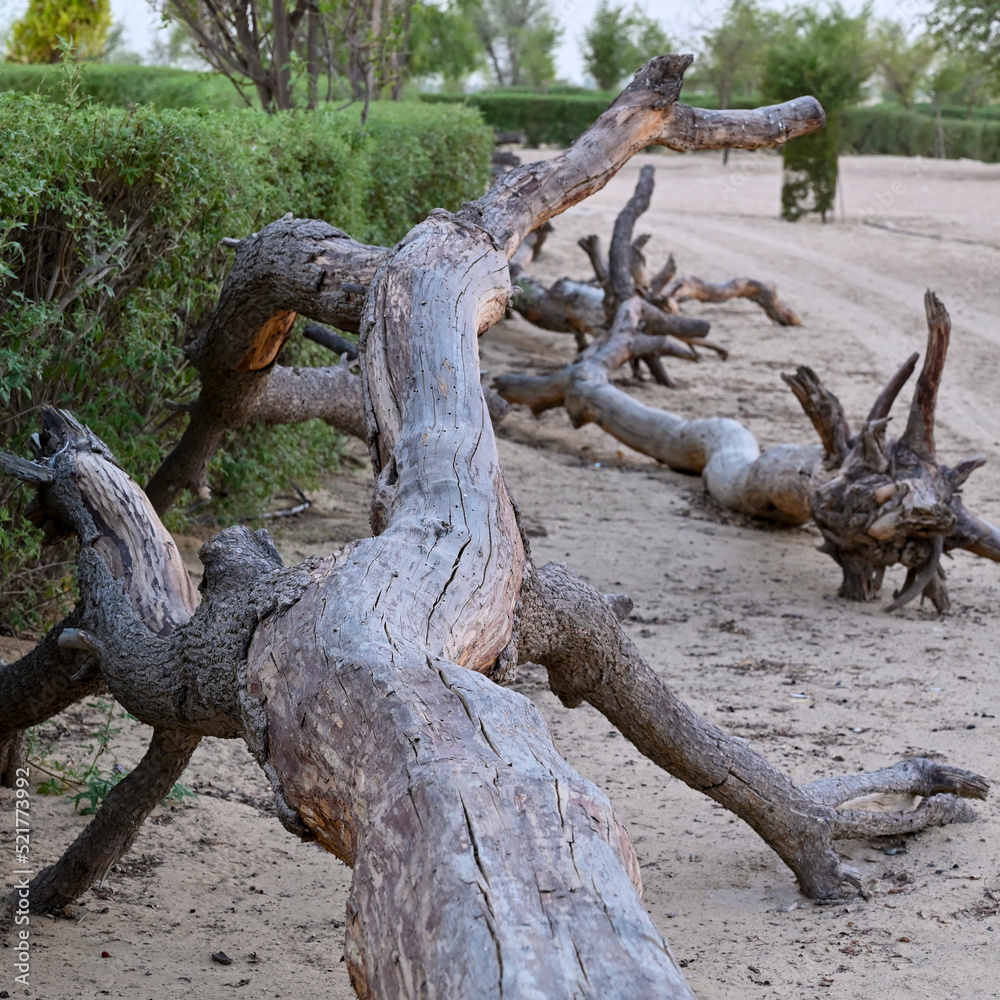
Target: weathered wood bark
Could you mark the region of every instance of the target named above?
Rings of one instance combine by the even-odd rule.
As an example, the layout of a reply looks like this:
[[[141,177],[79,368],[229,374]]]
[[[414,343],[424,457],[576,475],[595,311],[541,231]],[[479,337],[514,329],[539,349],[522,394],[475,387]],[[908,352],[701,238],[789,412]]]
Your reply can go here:
[[[0,786],[14,789],[19,769],[25,766],[27,759],[24,730],[16,730],[9,735],[0,739]]]
[[[41,723],[83,698],[95,692],[102,682],[97,660],[86,652],[60,646],[58,640],[63,630],[77,627],[83,623],[82,609],[78,608],[48,633],[29,653],[12,663],[0,663],[0,740],[7,740],[18,731]]]
[[[188,489],[207,497],[207,466],[226,433],[248,424],[297,422],[317,416],[356,436],[365,436],[359,417],[360,383],[345,366],[317,369],[287,369],[273,363],[290,335],[296,315],[302,311],[313,319],[353,333],[358,330],[366,292],[380,263],[391,253],[386,248],[363,246],[327,223],[286,217],[247,239],[228,241],[236,250],[234,264],[208,326],[187,351],[201,378],[201,392],[189,412],[189,422],[181,439],[148,483],[145,491],[157,512],[164,512]]]
[[[807,367],[783,377],[815,425],[823,446],[778,445],[762,453],[753,435],[739,422],[726,418],[691,420],[646,406],[609,383],[611,374],[630,354],[640,317],[634,298],[620,307],[613,329],[565,369],[548,376],[504,375],[495,380],[495,388],[508,402],[526,404],[536,412],[563,405],[576,427],[592,421],[627,445],[677,470],[702,474],[707,493],[728,509],[796,526],[814,518],[825,538],[824,548],[844,570],[840,596],[855,600],[872,600],[878,593],[885,568],[898,562],[908,567],[907,581],[885,610],[893,611],[922,594],[942,612],[949,606],[940,556],[957,547],[1000,562],[1000,530],[964,508],[958,488],[985,459],[977,455],[951,469],[935,463],[933,439],[934,406],[950,330],[947,311],[930,291],[925,299],[929,330],[928,349],[905,432],[898,441],[885,442],[886,420],[896,396],[913,370],[918,356],[911,357],[876,400],[861,433],[854,437],[839,402]]]
[[[1000,552],[986,541],[998,538],[998,531],[965,510],[959,489],[971,473],[986,461],[980,454],[949,468],[937,463],[934,436],[935,405],[950,336],[950,318],[942,303],[928,290],[924,301],[929,333],[923,368],[919,375],[905,430],[898,440],[886,440],[887,419],[896,395],[914,368],[916,357],[910,359],[877,400],[857,437],[852,436],[838,405],[815,414],[811,396],[799,388],[801,379],[786,378],[818,428],[831,423],[838,429],[832,434],[821,431],[828,465],[833,472],[815,491],[811,499],[813,517],[825,538],[824,548],[844,570],[840,595],[855,600],[872,600],[878,593],[885,568],[900,562],[907,567],[906,581],[885,609],[891,611],[919,597],[927,597],[939,611],[947,611],[949,603],[940,556],[949,549],[964,548],[997,560]]]
[[[480,381],[477,337],[503,314],[511,293],[507,260],[525,235],[608,180],[632,151],[654,142],[690,149],[714,142],[765,146],[819,126],[823,115],[814,101],[800,101],[761,113],[720,116],[674,106],[689,56],[653,59],[599,121],[562,158],[513,170],[488,195],[456,216],[437,211],[390,252],[349,246],[341,233],[288,220],[245,241],[212,326],[195,352],[205,379],[193,437],[202,455],[220,426],[254,412],[267,391],[269,365],[295,311],[332,322],[322,303],[323,254],[344,251],[335,273],[366,278],[359,356],[367,430],[376,482],[370,517],[375,534],[325,558],[283,568],[266,533],[229,528],[202,547],[205,575],[198,607],[175,548],[146,496],[117,466],[105,447],[65,414],[48,413],[35,464],[6,459],[5,466],[37,486],[41,511],[79,535],[80,618],[57,636],[62,646],[90,658],[116,699],[155,730],[144,775],[107,802],[84,836],[42,879],[52,905],[81,890],[128,843],[129,832],[202,734],[246,740],[275,789],[278,816],[289,829],[354,865],[345,950],[352,981],[361,997],[691,997],[677,965],[642,904],[637,861],[629,839],[606,797],[559,758],[537,711],[521,696],[500,686],[515,670],[521,642],[560,668],[566,646],[550,641],[533,600],[531,569],[504,479]],[[768,769],[755,803],[726,792],[799,873],[813,893],[842,893],[844,873],[833,869],[824,841],[793,818],[782,840],[766,815],[790,802],[785,785]],[[700,761],[670,735],[673,721],[696,719],[660,691],[645,726],[661,735],[671,770],[700,782],[710,766],[752,767],[746,760]],[[627,683],[649,678],[632,656],[612,616],[579,624],[618,657]],[[983,795],[982,779],[951,771],[923,777],[925,787]],[[194,467],[182,454],[159,481],[159,503],[169,502]],[[631,295],[617,310],[623,337],[634,343],[641,304]],[[328,294],[347,310],[343,281]]]
[[[690,300],[712,303],[717,303],[740,297],[749,299],[760,305],[768,317],[781,326],[799,326],[802,322],[796,313],[780,301],[774,286],[751,278],[739,277],[722,284],[712,284],[693,276],[681,276],[673,279],[658,296],[660,301],[679,303]]]
[[[550,687],[569,708],[587,701],[604,714],[638,749],[665,770],[713,798],[744,819],[792,869],[805,893],[814,898],[836,898],[860,888],[860,874],[841,863],[831,841],[838,836],[875,836],[970,819],[975,815],[961,797],[984,798],[988,787],[985,778],[919,758],[870,774],[854,774],[799,787],[741,740],[733,737],[698,716],[663,684],[619,626],[609,601],[558,563],[551,563],[531,573],[523,594],[520,657],[535,660],[548,668]],[[837,811],[844,802],[877,791],[926,797],[917,816],[913,811],[891,814],[861,810]]]

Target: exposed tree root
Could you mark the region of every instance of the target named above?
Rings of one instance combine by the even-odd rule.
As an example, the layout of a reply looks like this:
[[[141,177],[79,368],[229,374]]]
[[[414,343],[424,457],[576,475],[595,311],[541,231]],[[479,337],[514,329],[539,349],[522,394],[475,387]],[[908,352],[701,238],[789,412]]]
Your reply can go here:
[[[1000,562],[1000,530],[964,508],[959,487],[986,459],[977,455],[949,469],[936,463],[933,438],[934,410],[950,329],[949,315],[931,291],[925,301],[929,330],[928,348],[904,435],[887,443],[885,433],[892,403],[914,369],[918,355],[911,356],[877,398],[860,433],[854,436],[838,398],[826,389],[812,370],[801,366],[794,375],[782,375],[815,426],[823,446],[778,445],[761,454],[756,438],[737,421],[725,418],[690,420],[644,405],[610,383],[610,376],[620,364],[635,357],[641,313],[637,295],[621,305],[614,326],[563,370],[547,376],[504,375],[495,380],[495,388],[508,402],[529,405],[535,413],[563,405],[576,427],[592,421],[630,447],[680,471],[701,473],[708,494],[728,509],[792,525],[814,519],[824,536],[824,548],[843,569],[842,598],[871,601],[879,594],[885,568],[900,562],[908,569],[906,581],[885,609],[891,611],[924,596],[941,612],[949,607],[940,556],[957,547]]]

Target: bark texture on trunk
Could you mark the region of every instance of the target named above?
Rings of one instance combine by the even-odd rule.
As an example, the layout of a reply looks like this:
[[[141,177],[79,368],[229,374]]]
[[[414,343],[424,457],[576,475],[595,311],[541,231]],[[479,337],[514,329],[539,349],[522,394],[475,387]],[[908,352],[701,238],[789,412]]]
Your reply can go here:
[[[346,369],[291,370],[274,364],[298,313],[349,332],[358,332],[366,292],[380,263],[390,255],[389,249],[361,245],[336,228],[316,220],[297,220],[287,216],[245,239],[228,241],[235,249],[235,259],[208,327],[187,351],[201,378],[201,393],[190,409],[189,422],[181,439],[148,483],[145,491],[157,512],[163,513],[188,489],[206,497],[208,463],[227,432],[252,423],[286,423],[318,416],[358,437],[360,384]],[[301,387],[305,381],[322,394],[306,398]]]

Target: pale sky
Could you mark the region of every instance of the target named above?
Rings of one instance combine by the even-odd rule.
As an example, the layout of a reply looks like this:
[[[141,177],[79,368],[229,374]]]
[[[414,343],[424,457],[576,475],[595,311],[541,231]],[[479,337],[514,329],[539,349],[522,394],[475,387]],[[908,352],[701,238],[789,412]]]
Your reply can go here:
[[[725,0],[637,0],[637,4],[647,15],[658,19],[681,50],[689,49],[704,29],[716,22],[727,4]],[[560,79],[575,83],[583,83],[580,49],[584,28],[591,21],[599,0],[549,0],[564,29],[557,55],[557,72]],[[125,47],[144,55],[149,52],[160,21],[146,0],[112,0],[113,15],[116,21],[123,23],[126,31]],[[877,16],[898,20],[916,27],[922,15],[930,6],[930,0],[874,0],[874,11]],[[25,9],[28,0],[0,0],[0,29],[4,28]],[[860,9],[862,0],[846,0],[845,7],[851,11]],[[767,5],[779,9],[788,5],[778,0],[765,0]]]

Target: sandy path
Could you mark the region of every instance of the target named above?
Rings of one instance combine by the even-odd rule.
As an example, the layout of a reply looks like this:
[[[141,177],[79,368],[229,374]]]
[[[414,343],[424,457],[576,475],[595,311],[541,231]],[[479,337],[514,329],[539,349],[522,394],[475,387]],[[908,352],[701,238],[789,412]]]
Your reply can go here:
[[[748,527],[705,506],[697,480],[664,470],[590,427],[574,432],[561,413],[514,412],[500,428],[501,453],[512,491],[525,512],[535,560],[562,559],[600,588],[629,592],[637,605],[628,630],[663,677],[708,718],[740,735],[799,779],[882,766],[911,753],[931,754],[1000,779],[1000,597],[998,568],[958,553],[949,576],[955,612],[944,620],[913,606],[894,616],[837,600],[837,567],[817,550],[814,528],[780,531]],[[743,273],[773,281],[806,323],[793,332],[774,327],[750,304],[691,308],[713,320],[713,336],[733,346],[730,361],[670,366],[681,387],[671,393],[648,384],[632,389],[648,402],[689,415],[725,414],[743,420],[765,442],[811,440],[812,431],[778,375],[805,361],[817,369],[855,415],[867,408],[882,382],[910,351],[923,349],[922,292],[931,285],[953,311],[955,332],[939,409],[939,448],[948,458],[984,451],[991,461],[968,484],[969,503],[1000,520],[1000,252],[953,238],[1000,242],[1000,167],[874,158],[844,162],[847,225],[784,224],[774,219],[781,178],[772,155],[737,156],[725,171],[714,156],[650,156],[658,168],[657,191],[641,231],[653,231],[652,260],[674,251],[682,269],[716,281]],[[541,706],[560,748],[577,768],[608,791],[637,842],[649,906],[701,997],[974,998],[1000,996],[1000,881],[1000,827],[995,799],[979,807],[980,822],[889,843],[844,842],[842,850],[875,884],[872,900],[819,908],[799,896],[789,873],[744,825],[653,767],[591,710],[565,711],[528,670],[518,686]],[[203,786],[195,805],[164,812],[143,831],[133,857],[150,856],[163,864],[113,875],[102,894],[90,894],[81,922],[36,920],[32,996],[57,1000],[106,994],[148,1000],[176,997],[348,997],[340,928],[350,872],[336,861],[292,840],[259,805],[267,789],[242,746],[207,740],[183,781]],[[332,547],[365,531],[369,475],[361,464],[335,475],[311,512],[283,529],[281,544],[288,560]],[[598,231],[606,243],[614,216],[629,195],[643,156],[603,192],[561,219],[536,269],[546,278],[587,274],[576,237]],[[571,355],[571,340],[511,320],[484,337],[483,364],[492,375],[516,368],[552,368]],[[83,822],[62,799],[35,799],[39,863],[54,855]],[[99,720],[94,709],[64,715],[54,756],[76,752]],[[859,225],[888,192],[892,201],[880,221],[950,238],[937,242]],[[141,750],[141,734],[122,720],[120,759],[133,764]],[[221,948],[235,959],[230,967],[214,965],[208,955]]]

